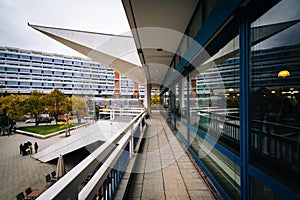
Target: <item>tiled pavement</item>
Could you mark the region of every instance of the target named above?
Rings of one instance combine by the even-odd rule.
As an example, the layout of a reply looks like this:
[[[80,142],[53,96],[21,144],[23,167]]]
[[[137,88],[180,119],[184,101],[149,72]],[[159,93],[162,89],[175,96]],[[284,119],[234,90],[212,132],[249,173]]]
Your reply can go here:
[[[183,199],[214,199],[213,195],[188,156],[185,152],[174,134],[170,129],[161,115],[153,112],[149,125],[141,152],[138,155],[135,168],[134,167],[135,174],[132,181],[127,198],[132,200],[143,199]]]
[[[19,145],[29,140],[33,143],[38,142],[40,150],[52,144],[61,139],[63,139],[61,135],[60,135],[44,140],[39,139],[19,134],[13,134],[9,136],[0,136],[0,195],[0,199],[11,200],[15,200],[18,193],[23,192],[29,187],[33,189],[42,189],[46,187],[45,176],[50,173],[56,169],[56,163],[42,163],[36,160],[30,156],[23,156],[19,154]]]

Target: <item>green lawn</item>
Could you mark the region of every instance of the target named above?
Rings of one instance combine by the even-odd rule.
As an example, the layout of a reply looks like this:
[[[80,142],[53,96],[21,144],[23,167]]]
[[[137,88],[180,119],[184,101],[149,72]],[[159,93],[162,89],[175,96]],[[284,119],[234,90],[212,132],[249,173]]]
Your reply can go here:
[[[65,126],[60,124],[56,124],[58,125],[43,125],[35,126],[21,127],[17,129],[24,131],[29,132],[30,132],[42,135],[47,135],[58,131],[65,130]],[[69,126],[72,127],[76,125],[74,125]]]

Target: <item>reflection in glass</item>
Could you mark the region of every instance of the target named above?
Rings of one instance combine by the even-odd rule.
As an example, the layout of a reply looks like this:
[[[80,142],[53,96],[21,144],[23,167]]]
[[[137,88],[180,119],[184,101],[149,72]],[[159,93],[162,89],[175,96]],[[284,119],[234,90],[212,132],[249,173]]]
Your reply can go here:
[[[251,144],[250,159],[251,163],[261,170],[299,194],[300,180],[300,93],[300,15],[299,11],[300,7],[300,1],[294,0],[284,0],[279,3],[269,11],[251,24],[251,95],[251,105],[250,109],[252,122],[251,123],[250,140]],[[253,192],[257,192],[254,185],[257,182],[251,181]],[[267,196],[263,192],[261,196]]]
[[[230,160],[225,156],[221,153],[203,141],[203,139],[192,132],[190,132],[191,140],[192,141],[191,146],[193,150],[199,157],[201,161],[214,177],[226,192],[232,199],[239,199],[240,195],[240,169],[238,165]]]
[[[230,41],[216,54],[204,63],[199,69],[205,69],[198,74],[191,80],[190,95],[190,125],[197,129],[203,134],[212,139],[237,155],[239,155],[240,151],[239,145],[240,141],[239,128],[239,99],[240,95],[239,86],[239,46],[238,35]]]
[[[280,200],[283,199],[278,196],[270,189],[265,186],[260,182],[256,179],[254,177],[250,176],[250,181],[252,184],[250,186],[250,199],[257,199],[274,200]]]
[[[201,161],[206,167],[221,186],[232,199],[239,199],[240,195],[240,169],[238,164],[229,159],[214,147],[214,142],[222,146],[236,155],[240,155],[239,110],[239,98],[240,94],[239,87],[239,48],[238,35],[230,41],[217,53],[199,67],[198,73],[191,73],[196,75],[191,77],[189,94],[190,116],[190,124],[197,132],[190,131],[190,137],[191,147],[198,156]],[[213,141],[212,144],[207,144],[206,139]]]

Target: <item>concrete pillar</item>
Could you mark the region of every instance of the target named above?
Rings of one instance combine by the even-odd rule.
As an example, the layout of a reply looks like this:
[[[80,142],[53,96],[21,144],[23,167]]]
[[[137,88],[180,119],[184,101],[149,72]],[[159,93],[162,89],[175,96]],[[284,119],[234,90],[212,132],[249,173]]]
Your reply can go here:
[[[148,84],[144,86],[145,90],[145,96],[144,100],[145,104],[144,105],[147,110],[147,112],[150,116],[151,111],[150,106],[151,108],[151,86],[152,85]]]

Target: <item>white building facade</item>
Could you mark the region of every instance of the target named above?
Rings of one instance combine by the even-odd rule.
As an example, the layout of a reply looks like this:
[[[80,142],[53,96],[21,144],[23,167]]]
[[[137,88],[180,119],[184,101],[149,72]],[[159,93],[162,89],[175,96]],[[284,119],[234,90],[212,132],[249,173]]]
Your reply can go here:
[[[44,52],[31,50],[25,50],[17,48],[7,47],[0,47],[0,78],[2,94],[30,94],[32,90],[37,90],[46,93],[52,92],[53,88],[57,88],[67,95],[89,95],[98,97],[113,98],[115,88],[114,83],[114,71],[99,63],[89,59]],[[124,95],[128,95],[127,91],[133,91],[133,84],[125,84],[129,88]],[[127,83],[131,81],[122,75],[122,79]]]

